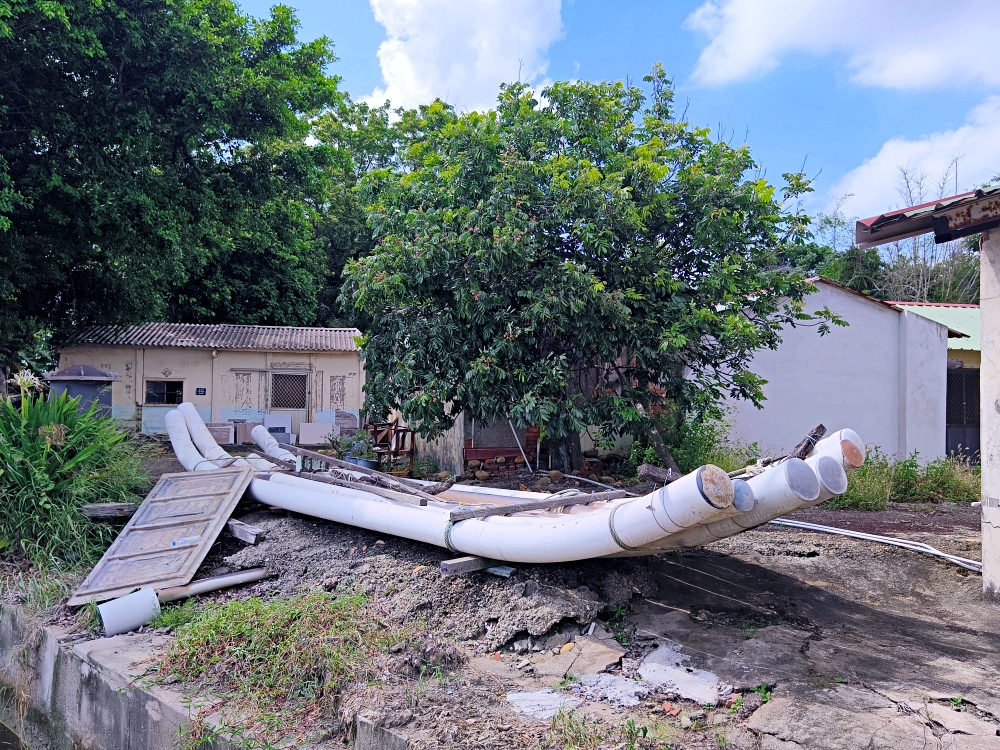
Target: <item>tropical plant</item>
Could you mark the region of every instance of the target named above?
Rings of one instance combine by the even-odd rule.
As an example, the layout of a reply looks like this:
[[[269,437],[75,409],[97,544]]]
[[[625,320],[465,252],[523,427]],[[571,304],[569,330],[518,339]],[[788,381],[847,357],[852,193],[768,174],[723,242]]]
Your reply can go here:
[[[379,243],[378,252],[347,263],[343,293],[365,333],[367,403],[376,413],[398,408],[417,433],[431,437],[450,427],[461,411],[482,421],[544,425],[548,438],[566,440],[577,453],[579,429],[592,424],[604,435],[656,435],[662,413],[670,418],[730,396],[760,402],[762,380],[748,369],[755,351],[778,346],[782,325],[815,324],[825,333],[833,316],[825,309],[817,319],[804,312],[802,299],[812,288],[797,274],[775,269],[778,252],[805,239],[806,220],[791,210],[798,196],[811,189],[802,175],[788,174],[780,192],[763,180],[748,149],[717,140],[674,115],[672,87],[659,67],[647,79],[652,95],[624,83],[555,83],[536,98],[524,84],[503,86],[495,111],[459,115],[442,101],[402,114],[397,129],[399,167],[372,171],[361,183],[371,205],[370,221]]]
[[[95,502],[132,500],[136,489],[142,489],[148,481],[134,449],[112,419],[99,416],[96,404],[81,414],[79,410],[80,400],[63,394],[47,399],[35,390],[37,381],[26,371],[14,377],[21,396],[17,405],[12,399],[0,399],[0,520],[0,549],[27,557],[37,564],[64,563],[75,566],[91,563],[103,552],[114,533],[108,526],[93,523],[80,513],[80,506]]]

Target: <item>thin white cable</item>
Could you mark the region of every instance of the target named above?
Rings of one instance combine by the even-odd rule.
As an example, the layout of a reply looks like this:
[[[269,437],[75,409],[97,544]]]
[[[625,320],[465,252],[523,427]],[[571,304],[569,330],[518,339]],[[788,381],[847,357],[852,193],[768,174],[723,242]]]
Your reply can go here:
[[[908,540],[871,534],[783,518],[777,518],[767,523],[819,532],[835,534],[904,548],[945,559],[959,566],[975,572],[982,573],[982,562],[949,554],[924,543]]]

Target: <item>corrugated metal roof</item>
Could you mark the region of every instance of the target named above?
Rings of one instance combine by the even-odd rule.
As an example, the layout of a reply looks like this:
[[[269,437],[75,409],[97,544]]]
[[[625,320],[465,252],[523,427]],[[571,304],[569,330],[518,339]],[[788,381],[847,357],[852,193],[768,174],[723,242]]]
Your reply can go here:
[[[981,331],[980,310],[978,305],[926,303],[902,302],[897,301],[890,304],[903,308],[965,334],[968,338],[948,338],[948,348],[954,350],[981,351]]]
[[[915,236],[933,231],[937,242],[948,241],[996,227],[1000,224],[1000,186],[992,186],[889,212],[857,221],[856,226],[856,243],[863,248]]]
[[[69,346],[90,345],[168,347],[286,351],[359,351],[356,340],[362,334],[356,328],[329,328],[206,324],[149,323],[137,326],[93,326],[82,330],[68,342]]]

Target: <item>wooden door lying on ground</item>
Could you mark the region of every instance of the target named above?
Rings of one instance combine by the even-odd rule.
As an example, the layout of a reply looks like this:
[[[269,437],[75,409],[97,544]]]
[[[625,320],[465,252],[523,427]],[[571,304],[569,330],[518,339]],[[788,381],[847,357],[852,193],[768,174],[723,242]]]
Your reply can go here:
[[[189,583],[252,480],[252,468],[245,466],[217,470],[163,475],[106,553],[67,603],[72,606],[115,598],[142,587],[151,587],[157,590]]]

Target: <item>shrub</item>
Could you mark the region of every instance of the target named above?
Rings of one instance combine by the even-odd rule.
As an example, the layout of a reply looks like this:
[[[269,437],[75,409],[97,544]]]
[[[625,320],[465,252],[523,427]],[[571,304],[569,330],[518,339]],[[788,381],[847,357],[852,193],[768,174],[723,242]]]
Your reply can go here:
[[[734,471],[753,463],[760,457],[760,451],[757,443],[746,444],[730,439],[728,435],[731,429],[729,422],[719,413],[710,412],[698,416],[688,415],[679,425],[669,442],[670,449],[682,472],[687,473],[705,464],[713,464],[727,471]]]
[[[959,456],[949,456],[921,465],[915,453],[903,460],[894,460],[884,454],[878,446],[870,449],[864,466],[849,475],[849,489],[843,496],[829,500],[826,507],[859,510],[882,510],[891,502],[974,502],[980,497],[980,467]]]
[[[21,392],[20,405],[8,399],[0,399],[0,503],[4,511],[0,516],[0,548],[24,555],[37,564],[67,563],[74,567],[91,563],[103,553],[114,534],[113,529],[90,521],[80,514],[80,506],[95,502],[133,500],[134,489],[144,487],[149,480],[141,468],[137,453],[113,420],[99,416],[95,406],[82,414],[78,412],[79,398],[68,398],[65,393],[47,400],[20,384]]]

